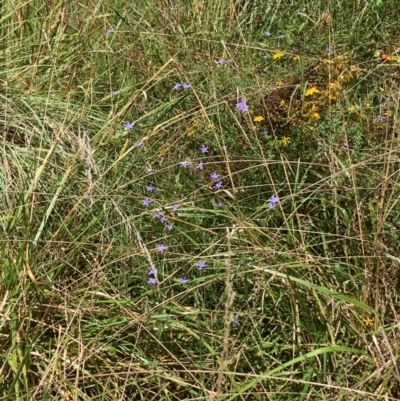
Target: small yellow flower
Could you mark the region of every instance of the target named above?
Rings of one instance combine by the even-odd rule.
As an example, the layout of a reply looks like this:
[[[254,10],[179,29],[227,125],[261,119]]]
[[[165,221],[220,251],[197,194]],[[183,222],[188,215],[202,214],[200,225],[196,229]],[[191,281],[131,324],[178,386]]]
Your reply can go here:
[[[214,123],[210,123],[208,126],[209,129],[215,129],[215,124]]]
[[[278,51],[275,53],[274,53],[272,57],[274,58],[272,59],[279,59],[283,57],[284,55],[282,52]]]
[[[279,80],[278,81],[277,80],[275,84],[277,85],[275,86],[282,86],[284,84],[283,81]]]
[[[285,107],[286,105],[286,103],[284,99],[283,98],[280,102],[279,106],[281,107]]]
[[[260,122],[264,120],[264,117],[260,115],[256,116],[254,118],[255,123],[256,122]]]
[[[315,111],[316,112],[312,112],[310,115],[310,121],[317,121],[321,119],[319,118],[321,118],[319,113]]]
[[[357,110],[356,106],[352,105],[353,106],[348,107],[348,111],[351,113],[353,113],[357,111]]]
[[[194,135],[195,135],[196,131],[197,130],[193,127],[189,127],[186,132],[187,136],[190,137]]]
[[[360,68],[358,66],[354,65],[350,67],[350,70],[352,74],[357,75],[359,74],[360,70]]]
[[[316,93],[319,93],[319,89],[318,91],[317,87],[311,87],[307,89],[305,93],[305,96],[311,96]]]
[[[281,141],[282,146],[286,147],[287,146],[288,146],[290,142],[290,138],[289,138],[285,136],[281,139],[280,143]]]
[[[368,327],[368,326],[372,326],[374,322],[373,319],[370,318],[370,317],[366,317],[368,318],[363,319],[364,324]]]
[[[296,55],[292,58],[297,61],[298,60],[300,60],[300,56],[298,55]]]
[[[369,110],[371,108],[370,103],[366,103],[364,107],[366,109],[364,110]]]

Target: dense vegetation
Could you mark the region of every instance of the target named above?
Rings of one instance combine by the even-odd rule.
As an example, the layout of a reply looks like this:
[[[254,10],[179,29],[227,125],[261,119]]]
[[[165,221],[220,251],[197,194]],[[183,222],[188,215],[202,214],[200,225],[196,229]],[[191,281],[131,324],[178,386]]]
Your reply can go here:
[[[316,400],[391,400],[400,399],[399,345],[400,181],[399,103],[400,83],[399,0],[271,1],[260,0],[110,1],[3,0],[0,4],[1,259],[0,298],[0,400]]]

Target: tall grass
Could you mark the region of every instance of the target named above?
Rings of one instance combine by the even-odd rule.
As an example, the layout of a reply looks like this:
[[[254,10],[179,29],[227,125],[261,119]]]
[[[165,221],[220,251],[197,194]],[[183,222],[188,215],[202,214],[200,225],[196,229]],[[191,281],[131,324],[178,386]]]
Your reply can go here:
[[[252,1],[124,2],[64,2],[31,0],[0,3],[0,99],[1,165],[0,400],[267,400],[398,400],[400,376],[398,365],[399,213],[399,101],[397,23],[399,8],[396,0],[308,2]],[[236,107],[244,102],[250,107],[244,113]]]

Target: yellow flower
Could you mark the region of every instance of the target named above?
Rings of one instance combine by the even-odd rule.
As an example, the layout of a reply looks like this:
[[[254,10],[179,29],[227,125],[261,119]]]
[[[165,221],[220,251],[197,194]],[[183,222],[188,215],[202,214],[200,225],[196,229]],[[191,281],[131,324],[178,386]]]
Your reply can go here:
[[[349,107],[348,106],[348,111],[352,113],[356,112],[357,110],[357,108],[353,105]]]
[[[290,138],[289,138],[285,136],[281,139],[280,143],[281,141],[282,146],[286,147],[287,146],[288,146],[290,142]]]
[[[360,68],[358,66],[354,65],[352,66],[351,66],[350,70],[352,74],[358,75],[360,71]]]
[[[274,58],[272,59],[279,59],[283,57],[284,55],[282,52],[278,51],[275,53],[274,53],[272,57]]]
[[[282,86],[284,84],[283,81],[279,80],[278,81],[277,80],[275,84],[277,85],[275,86]]]
[[[283,98],[280,102],[279,106],[281,107],[285,107],[286,105],[286,103],[284,99]]]
[[[300,60],[300,56],[298,55],[296,55],[292,58],[295,60]]]
[[[194,135],[195,135],[196,131],[197,130],[193,127],[189,127],[186,132],[187,136],[190,137]]]
[[[264,120],[264,117],[260,115],[256,116],[254,118],[255,123],[256,122],[260,122]]]
[[[372,326],[374,321],[370,317],[366,317],[368,318],[363,319],[364,324],[368,327],[368,326]]]
[[[215,124],[214,123],[210,123],[208,126],[209,129],[215,129]]]
[[[310,96],[316,93],[319,93],[319,89],[318,91],[317,87],[311,87],[307,89],[305,95],[306,96]]]
[[[320,115],[319,113],[315,111],[316,112],[312,112],[310,115],[310,121],[318,121],[320,119]]]

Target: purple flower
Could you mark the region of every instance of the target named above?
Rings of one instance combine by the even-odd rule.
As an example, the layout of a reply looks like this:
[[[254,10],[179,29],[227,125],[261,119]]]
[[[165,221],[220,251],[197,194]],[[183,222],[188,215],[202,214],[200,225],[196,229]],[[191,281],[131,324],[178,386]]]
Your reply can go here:
[[[335,51],[334,50],[332,46],[331,45],[327,45],[326,48],[326,53],[331,54]]]
[[[284,34],[280,34],[278,37],[281,39],[284,39],[285,37],[285,35]]]
[[[203,145],[200,147],[200,150],[203,155],[204,154],[205,154],[209,152],[209,148],[207,146]]]
[[[124,125],[125,130],[129,130],[133,128],[135,125],[135,123],[134,122],[130,123],[131,122],[126,122]]]
[[[148,275],[150,276],[154,275],[152,276],[155,276],[157,271],[155,267],[154,266],[150,266],[152,267],[149,267],[148,271]]]
[[[168,247],[162,244],[158,244],[157,247],[157,252],[162,253],[164,253],[166,250],[167,248]]]
[[[111,94],[113,96],[115,96],[119,94],[119,91],[112,91]]]
[[[214,185],[214,189],[218,190],[219,189],[223,188],[223,183],[220,181],[218,182]]]
[[[174,228],[173,224],[168,224],[167,223],[166,228],[168,231],[172,231]]]
[[[384,121],[385,120],[385,116],[383,115],[378,115],[377,119],[379,120],[377,121]]]
[[[145,167],[145,171],[148,173],[151,173],[153,171],[151,167]]]
[[[182,83],[182,86],[184,90],[186,90],[190,88],[192,86],[190,84],[186,83]]]
[[[239,317],[237,314],[232,321],[232,325],[233,327],[237,327],[238,323]]]
[[[196,265],[199,269],[200,270],[204,270],[202,269],[206,268],[207,264],[206,261],[202,260],[201,260],[197,262]]]
[[[179,163],[182,168],[186,168],[190,166],[190,162],[188,161],[184,161]]]
[[[155,190],[155,188],[152,184],[148,184],[150,185],[145,186],[145,188],[147,192],[151,192]]]
[[[157,279],[154,277],[150,277],[148,281],[148,284],[151,285],[156,285],[157,283]]]
[[[154,214],[153,217],[158,220],[162,223],[166,222],[167,220],[166,216],[162,213],[160,212],[158,212]]]
[[[214,172],[210,174],[210,179],[213,180],[218,180],[220,177],[220,175],[215,172]]]
[[[177,211],[180,207],[180,205],[178,204],[174,204],[172,207],[173,211]]]
[[[227,62],[226,61],[224,58],[219,58],[217,62],[218,64],[222,66],[223,65]]]
[[[181,83],[175,83],[175,84],[172,89],[172,90],[176,91],[180,89],[182,85]]]
[[[241,99],[236,105],[236,107],[239,111],[244,112],[248,111],[249,107],[246,103],[246,101],[245,99]]]
[[[268,38],[269,37],[272,35],[270,31],[266,31],[265,34]]]
[[[113,28],[109,28],[106,32],[106,36],[108,37],[109,36],[113,33],[114,33],[114,29]]]
[[[344,141],[342,145],[343,145],[344,148],[348,148],[348,142],[346,141]]]
[[[263,135],[268,135],[269,133],[269,131],[266,127],[263,131]]]
[[[189,279],[185,276],[179,278],[179,282],[182,284],[184,284],[188,283]]]
[[[223,205],[223,203],[219,201],[215,201],[217,202],[215,203],[217,207],[222,207]]]
[[[306,14],[302,13],[297,14],[302,18],[305,18],[306,16]]]
[[[270,208],[275,208],[279,202],[279,197],[277,195],[273,195],[269,200],[269,204]]]
[[[196,170],[197,169],[202,171],[204,168],[204,163],[202,161],[196,166]]]
[[[142,142],[144,141],[140,141],[136,143],[135,146],[136,147],[142,147],[144,143]]]
[[[146,198],[142,200],[142,204],[147,207],[148,206],[152,203],[152,200],[150,198]]]

